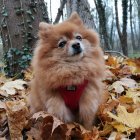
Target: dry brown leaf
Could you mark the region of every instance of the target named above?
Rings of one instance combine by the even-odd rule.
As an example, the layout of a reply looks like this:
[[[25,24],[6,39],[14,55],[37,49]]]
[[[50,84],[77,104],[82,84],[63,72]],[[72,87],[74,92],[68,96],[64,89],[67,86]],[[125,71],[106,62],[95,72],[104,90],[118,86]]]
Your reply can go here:
[[[123,76],[126,75],[132,75],[131,68],[131,66],[124,65],[119,71],[118,70],[119,75]]]
[[[6,75],[0,75],[0,86],[1,86],[7,81],[12,79],[8,79],[4,76]]]
[[[139,128],[137,129],[136,130],[136,140],[140,140],[140,128]]]
[[[34,118],[35,124],[36,125],[32,126],[31,130],[27,132],[28,137],[33,138],[36,140],[38,140],[38,138],[43,140],[50,139],[60,139],[65,140],[67,136],[66,134],[68,130],[67,125],[65,124],[61,121],[55,117],[43,111],[41,111],[39,112],[34,114],[32,118],[33,120]],[[33,134],[36,133],[36,135]]]
[[[92,130],[92,131],[84,133],[82,136],[83,137],[82,140],[99,140],[99,132],[97,128],[95,126]]]
[[[24,86],[22,85],[26,84],[25,85],[28,83],[20,79],[18,79],[18,80],[6,82],[1,88],[0,86],[0,90],[7,91],[5,92],[9,95],[13,95],[16,94],[16,89],[19,90],[24,90]]]
[[[111,80],[116,77],[115,76],[109,69],[106,69],[105,74],[105,80]]]
[[[109,56],[107,60],[106,61],[106,65],[110,66],[114,68],[117,68],[119,65],[116,58],[112,56]]]
[[[26,126],[28,121],[27,122],[27,118],[29,114],[28,108],[27,108],[25,103],[24,100],[19,100],[21,101],[7,101],[6,104],[7,110],[6,108],[7,112],[8,122],[9,129],[11,140],[18,139],[16,138],[20,139],[24,139],[22,137],[22,131],[25,126]]]
[[[60,139],[65,140],[66,138],[67,127],[66,124],[62,123],[61,121],[56,118],[52,116],[47,116],[43,119],[42,132],[41,136],[43,140],[50,139]]]
[[[31,80],[33,77],[33,71],[31,67],[27,69],[23,72],[24,74],[24,80],[28,81],[32,81]]]
[[[114,110],[114,108],[116,108],[118,106],[119,102],[114,100],[113,100],[109,103],[107,103],[100,105],[98,113],[98,117],[104,122],[107,122],[105,121],[110,122],[113,120],[108,116],[107,112],[110,111]]]

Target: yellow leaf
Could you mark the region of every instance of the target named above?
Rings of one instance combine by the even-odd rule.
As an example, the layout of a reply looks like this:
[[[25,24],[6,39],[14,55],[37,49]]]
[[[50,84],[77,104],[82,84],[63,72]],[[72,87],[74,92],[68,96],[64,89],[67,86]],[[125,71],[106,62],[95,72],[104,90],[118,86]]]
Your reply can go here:
[[[140,72],[140,67],[138,63],[139,61],[139,59],[133,60],[135,59],[127,59],[124,63],[128,65],[129,66],[131,66],[131,70],[132,74],[139,74]]]
[[[130,135],[131,132],[135,132],[132,130],[135,130],[128,127],[123,124],[116,122],[114,122],[110,124],[113,126],[116,130],[117,128],[117,131],[122,133],[125,132],[129,133]]]
[[[119,99],[120,102],[123,103],[133,103],[133,99],[131,97],[125,96],[120,96]]]
[[[125,107],[120,105],[119,105],[117,109],[117,116],[110,112],[107,112],[107,113],[110,117],[114,119],[118,122],[119,122],[133,129],[138,128],[140,127],[140,108],[136,109],[135,109],[133,113],[128,113]]]
[[[103,130],[101,131],[100,132],[100,136],[105,136],[109,134],[111,131],[112,133],[113,128],[112,125],[106,123],[104,126]]]
[[[130,89],[126,92],[126,96],[130,98],[132,98],[133,102],[136,104],[138,102],[140,102],[140,89],[139,91],[136,89]]]

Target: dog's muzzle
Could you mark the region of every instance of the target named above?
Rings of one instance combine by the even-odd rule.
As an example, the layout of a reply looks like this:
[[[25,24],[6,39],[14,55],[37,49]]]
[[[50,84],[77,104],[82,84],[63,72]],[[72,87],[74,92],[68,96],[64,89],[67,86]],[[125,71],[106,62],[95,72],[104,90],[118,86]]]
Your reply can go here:
[[[74,55],[79,54],[83,51],[82,50],[81,46],[79,42],[76,42],[73,44],[72,45]]]

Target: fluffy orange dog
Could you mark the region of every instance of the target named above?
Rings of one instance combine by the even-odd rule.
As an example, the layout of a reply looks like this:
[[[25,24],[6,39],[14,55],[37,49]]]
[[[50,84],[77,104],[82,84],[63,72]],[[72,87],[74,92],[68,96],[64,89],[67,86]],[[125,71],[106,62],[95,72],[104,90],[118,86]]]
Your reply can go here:
[[[33,59],[32,63],[35,77],[32,81],[30,101],[32,113],[42,110],[46,111],[51,114],[55,115],[57,117],[61,120],[65,122],[77,121],[81,123],[87,128],[91,128],[98,108],[101,103],[103,94],[103,85],[102,80],[104,76],[105,64],[104,65],[103,53],[99,45],[99,39],[98,35],[95,31],[86,28],[77,13],[73,13],[70,18],[62,23],[56,25],[52,25],[42,22],[40,23],[39,28],[39,40],[37,46],[35,50]]]

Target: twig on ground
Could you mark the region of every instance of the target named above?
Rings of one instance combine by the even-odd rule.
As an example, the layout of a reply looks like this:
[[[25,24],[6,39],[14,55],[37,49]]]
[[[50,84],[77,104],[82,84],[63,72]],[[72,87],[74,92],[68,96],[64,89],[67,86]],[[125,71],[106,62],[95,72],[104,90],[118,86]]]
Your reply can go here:
[[[106,53],[113,53],[118,54],[123,57],[125,58],[129,58],[122,53],[117,51],[103,51]]]

